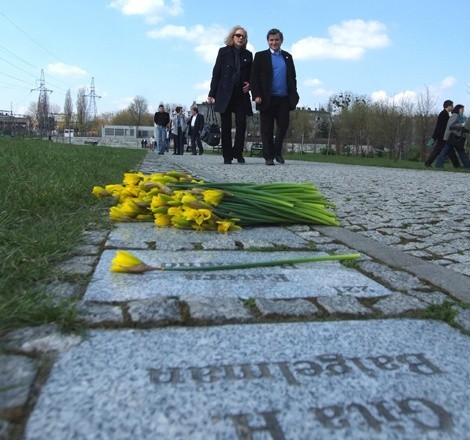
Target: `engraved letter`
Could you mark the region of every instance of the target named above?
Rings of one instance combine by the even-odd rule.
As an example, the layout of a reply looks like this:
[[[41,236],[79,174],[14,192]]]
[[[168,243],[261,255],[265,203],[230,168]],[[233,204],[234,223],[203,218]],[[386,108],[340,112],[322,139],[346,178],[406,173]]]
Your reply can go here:
[[[214,366],[208,366],[206,367],[190,367],[189,370],[190,370],[192,379],[197,382],[210,383],[220,380],[220,377],[216,374],[220,372],[220,367]]]
[[[383,370],[395,370],[399,369],[399,366],[395,363],[392,362],[394,357],[383,355],[382,356],[372,357],[367,358],[369,359],[378,367]]]
[[[353,402],[346,407],[346,408],[350,413],[353,409],[357,409],[358,411],[365,420],[367,422],[368,426],[372,428],[377,432],[381,432],[381,425],[379,421],[380,420],[375,419],[368,409],[364,406],[360,404],[356,403]]]
[[[318,375],[319,376],[322,372],[322,367],[318,364],[314,362],[308,361],[298,361],[293,363],[294,367],[301,367],[302,365],[306,365],[306,367],[304,368],[295,368],[295,371],[299,374],[306,376],[314,376]]]
[[[332,429],[340,429],[349,427],[350,425],[346,418],[340,418],[343,414],[343,408],[337,405],[322,408],[318,407],[310,408],[309,411],[313,412],[318,420],[324,427]],[[336,424],[334,419],[338,419]]]
[[[265,378],[272,378],[272,375],[268,367],[268,363],[260,363],[252,365],[248,364],[243,364],[238,366],[226,365],[223,366],[224,370],[225,370],[227,379],[232,380],[249,380]],[[254,365],[258,367],[259,371],[255,373],[253,370]],[[235,372],[235,368],[240,370],[240,374],[237,376]]]
[[[400,401],[396,401],[396,402],[404,414],[408,416],[414,422],[416,426],[426,431],[437,430],[449,430],[453,425],[452,415],[440,406],[432,402],[425,399],[415,398],[411,398]],[[412,417],[413,413],[417,416]],[[431,411],[426,411],[427,409]]]
[[[288,363],[286,362],[276,362],[275,365],[278,365],[282,373],[287,381],[290,385],[300,385],[300,384],[289,369]]]
[[[181,377],[180,372],[180,368],[169,368],[168,370],[156,369],[152,368],[148,370],[149,374],[150,381],[156,384],[171,384],[184,383],[184,381]]]
[[[268,432],[273,440],[285,440],[285,437],[280,425],[276,417],[277,411],[273,411],[269,412],[263,412],[257,413],[264,418],[265,424],[264,426],[250,426],[248,419],[250,415],[246,414],[231,415],[225,416],[231,418],[235,426],[236,432],[239,440],[253,440],[253,434],[257,432]]]
[[[342,355],[338,354],[326,354],[317,357],[322,363],[327,363],[326,368],[329,375],[340,375],[345,374],[351,372],[352,369],[346,364],[345,359]]]
[[[407,364],[412,372],[425,375],[429,375],[441,373],[445,373],[443,371],[426,359],[423,354],[419,353],[420,354],[406,354],[400,355],[396,357],[397,361],[402,363]]]

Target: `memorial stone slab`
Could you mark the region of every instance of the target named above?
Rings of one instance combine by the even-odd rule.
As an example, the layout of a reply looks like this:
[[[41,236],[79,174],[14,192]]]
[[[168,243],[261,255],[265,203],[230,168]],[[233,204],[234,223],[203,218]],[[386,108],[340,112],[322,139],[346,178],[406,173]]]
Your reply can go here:
[[[465,439],[470,431],[470,338],[442,322],[419,320],[392,320],[236,325],[215,327],[171,328],[144,330],[93,330],[86,341],[59,356],[29,418],[24,440],[89,438],[183,440],[249,439],[300,440],[325,439]]]
[[[88,301],[124,301],[162,296],[185,298],[195,296],[216,296],[230,298],[240,298],[261,297],[275,299],[343,295],[358,297],[377,297],[391,295],[390,291],[357,271],[346,267],[337,262],[319,262],[290,265],[232,270],[204,271],[151,271],[142,275],[115,273],[109,271],[116,251],[106,250],[102,255],[84,297]],[[139,250],[133,252],[139,259],[152,266],[179,267],[206,266],[292,259],[324,254],[320,253],[294,252],[197,251],[149,251]]]

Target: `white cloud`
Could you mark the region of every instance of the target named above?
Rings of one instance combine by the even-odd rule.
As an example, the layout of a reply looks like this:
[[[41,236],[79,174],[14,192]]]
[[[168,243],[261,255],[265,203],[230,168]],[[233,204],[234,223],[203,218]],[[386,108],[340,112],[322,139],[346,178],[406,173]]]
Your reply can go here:
[[[46,68],[46,73],[54,74],[58,75],[67,76],[83,77],[89,75],[86,71],[76,66],[67,65],[61,62],[57,62],[59,63],[49,64]]]
[[[377,49],[389,46],[391,43],[386,31],[386,26],[380,22],[374,21],[367,22],[358,19],[346,21],[333,25],[328,28],[329,38],[324,38],[309,36],[293,44],[291,48],[292,54],[295,59],[302,59],[306,60],[315,59],[327,59],[358,60],[363,57],[367,49]]]
[[[115,0],[109,3],[109,7],[120,10],[123,15],[140,15],[144,16],[146,21],[150,23],[155,23],[160,21],[169,16],[177,16],[183,14],[183,9],[181,4],[181,0],[171,0],[167,1],[163,0]]]
[[[400,92],[392,96],[388,96],[388,94],[383,90],[372,92],[371,97],[372,102],[387,102],[391,104],[399,105],[410,102],[412,103],[416,103],[418,95],[419,94],[415,91],[408,90]]]
[[[190,42],[197,42],[194,49],[201,57],[205,61],[212,64],[215,60],[219,49],[223,44],[224,39],[228,32],[227,30],[217,25],[205,28],[203,25],[197,25],[190,27],[170,25],[167,25],[160,28],[147,32],[147,34],[150,38],[157,39],[181,39]],[[198,39],[194,39],[194,35],[198,35]]]
[[[210,85],[210,80],[206,80],[206,81],[198,83],[195,84],[194,87],[195,90],[202,90],[209,91]]]
[[[321,80],[312,78],[313,79],[307,79],[302,83],[307,86],[318,87],[324,83]]]
[[[457,79],[455,77],[449,76],[442,80],[440,84],[440,88],[445,89],[449,88],[453,86],[457,83]]]

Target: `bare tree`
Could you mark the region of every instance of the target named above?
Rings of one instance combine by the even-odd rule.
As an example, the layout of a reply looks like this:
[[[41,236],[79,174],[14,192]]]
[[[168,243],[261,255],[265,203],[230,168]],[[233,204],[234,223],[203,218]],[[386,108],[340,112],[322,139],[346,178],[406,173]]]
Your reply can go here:
[[[77,112],[77,126],[78,130],[81,134],[85,133],[87,129],[88,117],[88,108],[87,104],[86,91],[85,87],[80,87],[77,93],[77,100],[76,104]]]
[[[432,134],[436,116],[435,111],[436,100],[431,97],[428,86],[426,86],[425,94],[419,94],[417,98],[417,111],[415,117],[416,136],[418,142],[420,158],[422,160],[426,160],[426,141]]]
[[[73,104],[71,96],[71,92],[68,88],[66,95],[64,105],[64,128],[70,128],[71,126],[72,119],[73,113]]]
[[[148,120],[149,111],[149,107],[148,102],[144,97],[140,96],[136,96],[133,101],[129,106],[128,110],[129,114],[133,121],[133,125],[135,125],[138,132],[139,125],[142,125],[144,119]]]

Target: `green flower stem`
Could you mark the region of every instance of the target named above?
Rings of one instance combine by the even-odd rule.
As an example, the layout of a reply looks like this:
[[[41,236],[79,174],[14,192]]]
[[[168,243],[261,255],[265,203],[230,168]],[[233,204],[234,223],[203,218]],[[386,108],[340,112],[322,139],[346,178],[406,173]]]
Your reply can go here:
[[[148,270],[175,271],[207,271],[228,270],[245,269],[249,268],[266,267],[294,264],[328,261],[340,261],[357,259],[362,256],[358,253],[350,254],[332,255],[311,257],[295,259],[291,259],[245,263],[238,263],[223,265],[218,265],[202,267],[191,267],[179,268],[171,267],[167,268],[163,267],[152,267]]]

